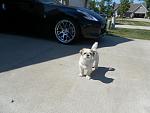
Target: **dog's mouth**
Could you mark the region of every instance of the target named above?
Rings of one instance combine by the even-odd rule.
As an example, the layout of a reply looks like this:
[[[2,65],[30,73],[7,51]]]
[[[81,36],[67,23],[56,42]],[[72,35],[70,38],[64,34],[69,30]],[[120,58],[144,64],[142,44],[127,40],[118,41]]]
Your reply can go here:
[[[86,58],[90,59],[89,58],[91,57],[87,55]]]
[[[86,58],[91,58],[88,56],[86,56]]]

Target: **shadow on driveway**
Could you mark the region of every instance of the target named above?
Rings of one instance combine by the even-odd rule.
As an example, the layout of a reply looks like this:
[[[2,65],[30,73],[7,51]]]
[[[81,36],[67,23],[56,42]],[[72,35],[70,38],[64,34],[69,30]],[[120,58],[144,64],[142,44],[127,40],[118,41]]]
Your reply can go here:
[[[105,76],[107,72],[111,71],[115,71],[115,69],[110,67],[97,67],[99,68],[95,70],[92,74],[92,75],[91,79],[96,80],[98,80],[104,83],[109,84],[107,83],[112,83],[114,79],[113,78],[109,78]]]
[[[29,36],[6,34],[2,34],[1,32],[0,37],[0,72],[3,72],[31,65],[47,61],[63,57],[75,54],[78,54],[80,49],[83,48],[87,47],[90,48],[95,41],[93,40],[87,40],[89,39],[82,40],[74,44],[70,45],[65,45],[58,43],[52,39],[50,40],[39,38],[34,38]],[[116,36],[106,36],[100,40],[100,47],[109,47],[114,46],[118,44],[124,43],[132,40]]]

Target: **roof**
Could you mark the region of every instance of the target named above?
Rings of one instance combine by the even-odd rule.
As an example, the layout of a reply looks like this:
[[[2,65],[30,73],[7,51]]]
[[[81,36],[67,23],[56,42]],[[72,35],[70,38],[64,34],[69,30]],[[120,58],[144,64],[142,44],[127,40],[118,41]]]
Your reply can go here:
[[[145,5],[143,4],[137,4],[133,3],[135,4],[130,4],[130,7],[128,11],[126,12],[133,12],[137,10],[140,6],[142,6],[147,10]],[[115,10],[117,10],[119,8],[120,4],[115,4],[114,9]]]
[[[130,4],[130,7],[128,11],[126,12],[134,12],[137,8],[141,6],[141,4]]]

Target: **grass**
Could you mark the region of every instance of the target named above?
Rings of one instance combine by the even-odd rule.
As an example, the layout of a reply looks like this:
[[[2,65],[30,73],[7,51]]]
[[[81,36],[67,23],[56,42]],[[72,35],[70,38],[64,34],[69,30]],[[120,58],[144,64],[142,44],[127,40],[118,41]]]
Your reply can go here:
[[[150,26],[150,22],[139,21],[125,20],[126,19],[120,20],[121,19],[117,20],[116,18],[116,24],[126,25],[130,25],[143,26]]]
[[[139,39],[150,40],[150,30],[143,30],[131,29],[121,28],[117,28],[113,30],[109,30],[108,32],[110,33],[108,34],[115,35],[122,37],[134,39]]]

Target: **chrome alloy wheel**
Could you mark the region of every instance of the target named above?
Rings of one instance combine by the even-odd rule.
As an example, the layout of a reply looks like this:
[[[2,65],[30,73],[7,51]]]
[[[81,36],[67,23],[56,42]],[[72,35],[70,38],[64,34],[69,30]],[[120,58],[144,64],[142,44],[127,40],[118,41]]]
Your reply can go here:
[[[58,40],[62,43],[66,44],[69,43],[75,38],[76,32],[74,24],[70,21],[65,19],[59,21],[58,22],[55,27],[55,35]]]

